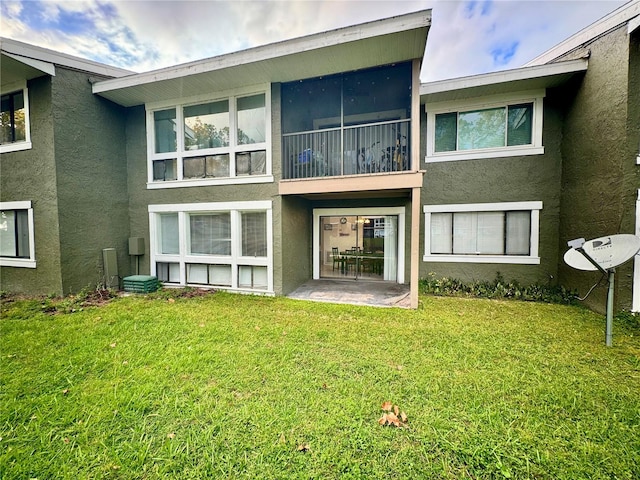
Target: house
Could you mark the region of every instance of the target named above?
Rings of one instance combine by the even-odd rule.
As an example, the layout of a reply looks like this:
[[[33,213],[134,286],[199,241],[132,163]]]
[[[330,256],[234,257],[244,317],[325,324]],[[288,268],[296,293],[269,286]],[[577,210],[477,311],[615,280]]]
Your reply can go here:
[[[430,9],[140,74],[118,70],[74,58],[11,41],[2,42],[2,109],[18,124],[16,111],[21,91],[28,95],[26,122],[31,134],[3,139],[1,208],[8,226],[2,231],[1,289],[40,293],[75,291],[114,272],[111,260],[106,272],[103,259],[115,252],[119,277],[139,272],[155,275],[167,285],[193,285],[284,296],[309,279],[330,278],[410,284],[412,307],[417,307],[418,280],[432,272],[465,280],[493,279],[497,274],[526,283],[547,281],[581,289],[595,279],[566,269],[561,259],[569,239],[635,231],[640,131],[638,69],[639,3],[632,2],[523,68],[421,85],[419,75],[431,21]],[[629,308],[632,297],[632,266],[623,266],[618,277],[619,307]],[[585,134],[604,141],[585,146],[581,140]],[[28,175],[44,163],[46,175]],[[5,69],[13,75],[12,85],[5,85]],[[601,72],[615,72],[615,86]],[[606,86],[611,86],[612,102],[605,98]],[[616,157],[606,164],[601,156]],[[73,82],[73,92],[62,85]],[[600,124],[606,111],[606,129]]]

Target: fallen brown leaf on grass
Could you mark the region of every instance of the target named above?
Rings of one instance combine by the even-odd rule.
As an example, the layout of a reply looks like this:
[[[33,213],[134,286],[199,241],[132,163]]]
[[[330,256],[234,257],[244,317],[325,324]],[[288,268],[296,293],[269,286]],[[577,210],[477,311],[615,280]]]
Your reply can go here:
[[[398,427],[398,428],[406,426],[406,423],[408,418],[405,412],[401,411],[398,406],[389,401],[385,401],[381,407],[384,412],[382,416],[378,421],[379,424],[383,426],[388,425],[392,425]]]
[[[308,444],[304,443],[302,444],[300,444],[297,448],[298,451],[302,452],[306,452],[310,450],[310,448]]]

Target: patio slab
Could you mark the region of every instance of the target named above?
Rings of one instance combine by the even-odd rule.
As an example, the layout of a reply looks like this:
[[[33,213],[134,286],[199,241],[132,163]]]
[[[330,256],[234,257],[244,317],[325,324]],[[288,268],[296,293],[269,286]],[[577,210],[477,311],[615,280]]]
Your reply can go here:
[[[410,308],[410,285],[402,285],[390,282],[382,282],[355,280],[339,280],[323,279],[321,280],[309,280],[288,295],[289,298],[322,302],[389,307]]]

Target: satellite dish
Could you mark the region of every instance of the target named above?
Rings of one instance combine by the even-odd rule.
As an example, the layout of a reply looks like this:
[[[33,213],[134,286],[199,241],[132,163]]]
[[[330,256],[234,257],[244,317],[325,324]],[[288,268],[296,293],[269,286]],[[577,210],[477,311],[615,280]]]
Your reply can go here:
[[[640,237],[630,234],[618,234],[609,236],[597,238],[586,242],[582,245],[581,249],[599,265],[605,270],[611,269],[624,263],[634,257],[640,250]],[[592,271],[599,269],[584,256],[577,248],[572,248],[564,254],[564,261],[570,266],[579,270]]]

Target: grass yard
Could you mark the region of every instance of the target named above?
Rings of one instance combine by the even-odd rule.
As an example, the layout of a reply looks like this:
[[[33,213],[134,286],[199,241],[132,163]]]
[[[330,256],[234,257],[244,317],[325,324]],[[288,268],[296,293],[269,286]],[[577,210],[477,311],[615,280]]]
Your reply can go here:
[[[604,347],[604,317],[576,307],[508,301],[432,297],[424,296],[418,311],[337,305],[220,293],[192,298],[169,298],[165,294],[119,298],[101,307],[89,307],[73,313],[51,315],[39,300],[4,302],[0,324],[0,477],[4,479],[106,478],[129,479],[182,478],[310,479],[443,478],[640,479],[640,332],[622,324],[614,324],[614,348]],[[380,426],[381,405],[389,400],[408,415],[405,427]]]

